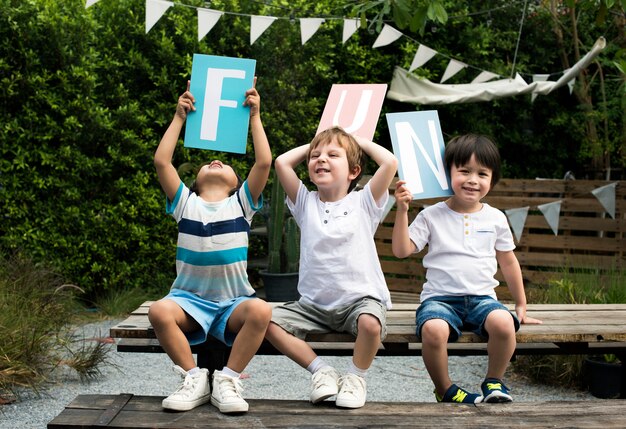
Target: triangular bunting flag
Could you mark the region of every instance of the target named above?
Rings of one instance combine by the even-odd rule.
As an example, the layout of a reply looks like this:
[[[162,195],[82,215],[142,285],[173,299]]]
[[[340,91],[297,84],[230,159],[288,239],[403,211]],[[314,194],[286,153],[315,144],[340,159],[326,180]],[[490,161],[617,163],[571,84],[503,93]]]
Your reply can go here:
[[[346,42],[358,29],[360,21],[357,19],[344,19],[343,34],[342,39],[342,43],[345,44]]]
[[[377,38],[372,47],[375,48],[385,46],[395,41],[403,35],[402,33],[389,25],[385,24],[383,28]]]
[[[198,41],[201,41],[203,39],[219,20],[223,13],[218,11],[208,9],[198,8],[197,12],[198,18]]]
[[[534,75],[533,76],[533,82],[536,82],[547,81],[550,76],[549,74],[536,74]],[[537,96],[537,93],[532,93],[531,98],[531,103],[532,101],[533,103]]]
[[[252,15],[251,18],[251,23],[250,44],[253,44],[258,38],[277,18],[269,16],[256,16]]]
[[[445,82],[447,80],[456,74],[461,70],[466,67],[467,67],[467,64],[461,62],[453,59],[451,59],[448,65],[440,82],[441,83]]]
[[[538,208],[543,214],[547,222],[551,228],[555,235],[558,235],[558,230],[560,211],[562,200],[544,204],[538,206]]]
[[[150,30],[158,21],[169,8],[173,6],[173,2],[161,0],[146,0],[146,8],[145,29],[146,35]]]
[[[508,219],[514,234],[518,242],[520,242],[525,223],[529,209],[529,207],[524,207],[522,208],[517,208],[505,210],[505,213]]]
[[[597,198],[608,214],[615,220],[615,191],[617,183],[613,183],[597,188],[590,192]]]
[[[300,18],[301,36],[301,40],[302,46],[313,36],[320,26],[325,20],[321,18]]]
[[[431,59],[438,52],[424,45],[420,44],[409,69],[409,73],[410,72],[420,67]]]
[[[86,0],[86,3],[85,8],[88,8],[99,1],[100,0]]]
[[[482,71],[471,83],[473,84],[486,82],[498,76],[497,74],[487,71]]]

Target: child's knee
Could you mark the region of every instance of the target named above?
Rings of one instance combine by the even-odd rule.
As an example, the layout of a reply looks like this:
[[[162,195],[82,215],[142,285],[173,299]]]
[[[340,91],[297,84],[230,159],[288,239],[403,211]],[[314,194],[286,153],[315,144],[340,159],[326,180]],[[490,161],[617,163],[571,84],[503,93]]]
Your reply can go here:
[[[247,320],[265,330],[270,322],[272,313],[271,306],[264,301],[259,299],[249,300],[249,307],[247,313]]]
[[[448,339],[450,335],[450,328],[448,324],[445,320],[441,319],[430,319],[425,322],[422,326],[421,331],[421,337],[422,343],[436,344],[439,343],[447,343]]]
[[[513,318],[509,312],[504,310],[493,310],[488,316],[485,322],[485,329],[490,337],[506,338],[511,336],[515,336],[515,326]]]
[[[148,319],[152,326],[157,326],[165,324],[170,320],[174,322],[173,315],[167,302],[163,300],[154,302],[150,305],[148,313]]]
[[[380,321],[375,317],[371,315],[367,314],[362,314],[358,319],[358,333],[365,335],[369,337],[376,337],[380,338],[382,327]]]

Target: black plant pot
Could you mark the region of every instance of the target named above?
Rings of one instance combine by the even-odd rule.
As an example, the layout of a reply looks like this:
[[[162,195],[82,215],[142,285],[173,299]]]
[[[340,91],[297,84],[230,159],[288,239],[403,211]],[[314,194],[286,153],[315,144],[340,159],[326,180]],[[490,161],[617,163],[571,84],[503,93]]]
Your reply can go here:
[[[612,399],[620,397],[622,386],[623,374],[622,376],[623,367],[622,363],[616,362],[609,363],[600,358],[595,358],[591,357],[584,360],[584,372],[587,385],[590,393],[597,398]]]
[[[294,301],[300,298],[297,288],[299,276],[298,272],[292,273],[270,273],[264,270],[259,272],[263,281],[266,298],[267,301],[272,302],[281,302]]]

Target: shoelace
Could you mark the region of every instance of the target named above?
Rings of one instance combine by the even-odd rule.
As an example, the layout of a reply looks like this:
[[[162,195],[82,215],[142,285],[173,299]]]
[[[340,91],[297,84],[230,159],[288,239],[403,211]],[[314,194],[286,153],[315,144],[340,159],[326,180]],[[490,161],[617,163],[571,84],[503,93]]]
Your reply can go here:
[[[219,386],[221,395],[223,399],[232,398],[240,398],[243,390],[242,384],[239,379],[236,379],[227,377],[223,377],[219,382]]]
[[[325,372],[317,372],[313,377],[314,388],[316,389],[320,387],[321,386],[326,384],[325,379],[327,378],[331,378],[332,380],[332,376],[329,373]]]
[[[174,394],[180,394],[186,397],[192,395],[198,378],[196,378],[188,374],[188,373],[178,366],[174,366],[174,372],[178,373],[183,379],[183,381]]]
[[[342,387],[342,392],[354,394],[353,393],[361,388],[361,384],[356,376],[351,376],[347,375],[340,378],[340,383]]]

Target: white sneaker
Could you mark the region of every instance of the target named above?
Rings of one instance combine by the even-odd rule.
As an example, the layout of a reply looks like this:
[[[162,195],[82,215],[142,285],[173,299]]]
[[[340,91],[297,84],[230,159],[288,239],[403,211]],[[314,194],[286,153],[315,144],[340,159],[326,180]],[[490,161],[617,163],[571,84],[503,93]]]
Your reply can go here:
[[[312,375],[310,399],[312,403],[317,403],[338,394],[339,388],[339,382],[340,374],[333,368],[328,366],[319,370]]]
[[[187,371],[183,370],[180,366],[176,365],[172,368],[183,377],[183,381],[179,388],[172,394],[162,401],[162,407],[166,409],[181,411],[185,411],[190,410],[200,405],[209,401],[210,395],[208,380],[208,370],[203,368],[198,371],[193,375],[189,375]]]
[[[338,394],[336,401],[336,405],[340,407],[351,408],[360,408],[365,404],[366,398],[366,383],[363,378],[355,374],[348,373],[340,379],[341,390]]]
[[[230,413],[247,412],[249,407],[247,402],[243,398],[241,394],[243,390],[240,380],[224,374],[220,371],[215,370],[213,374],[213,381],[212,388],[211,403],[218,408],[221,413]]]

